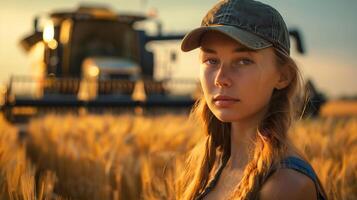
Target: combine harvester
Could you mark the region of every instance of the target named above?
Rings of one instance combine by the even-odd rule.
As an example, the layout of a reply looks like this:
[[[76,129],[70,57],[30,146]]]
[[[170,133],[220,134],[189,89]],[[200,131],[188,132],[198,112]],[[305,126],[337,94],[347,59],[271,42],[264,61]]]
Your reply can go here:
[[[153,52],[146,49],[147,43],[155,41],[180,41],[185,34],[163,35],[161,23],[157,22],[157,35],[150,35],[144,30],[139,29],[136,25],[150,20],[149,16],[144,15],[118,14],[105,7],[89,7],[82,6],[72,12],[55,12],[48,15],[49,21],[40,31],[39,23],[42,18],[34,18],[34,32],[21,41],[21,45],[28,53],[39,44],[43,46],[41,54],[43,59],[37,66],[41,72],[40,76],[12,76],[7,86],[3,104],[1,108],[7,119],[14,122],[28,119],[32,116],[36,116],[50,112],[65,112],[69,111],[77,113],[82,111],[100,113],[127,110],[157,110],[157,108],[183,108],[188,111],[195,102],[195,91],[199,91],[199,85],[196,80],[189,80],[168,78],[157,80],[154,75],[155,65]],[[304,53],[299,33],[293,30],[291,34],[295,39],[299,53]],[[176,59],[174,53],[171,59]]]

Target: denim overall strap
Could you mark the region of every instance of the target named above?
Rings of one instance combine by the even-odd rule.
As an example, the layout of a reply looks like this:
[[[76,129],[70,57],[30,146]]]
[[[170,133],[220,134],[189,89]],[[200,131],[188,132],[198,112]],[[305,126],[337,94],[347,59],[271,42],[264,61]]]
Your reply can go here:
[[[280,162],[281,164],[281,168],[286,168],[293,169],[307,176],[311,179],[312,179],[315,184],[316,189],[317,193],[318,200],[325,200],[320,186],[318,181],[317,176],[314,171],[310,164],[309,164],[305,161],[297,157],[291,156],[289,156]]]

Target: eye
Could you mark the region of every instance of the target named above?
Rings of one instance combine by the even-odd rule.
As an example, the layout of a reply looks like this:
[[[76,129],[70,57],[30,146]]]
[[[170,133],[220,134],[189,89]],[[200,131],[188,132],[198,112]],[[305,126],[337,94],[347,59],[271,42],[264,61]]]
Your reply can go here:
[[[207,64],[205,65],[211,66],[219,64],[219,60],[218,59],[214,59],[210,58],[208,60],[207,58],[204,62],[204,64]]]
[[[233,62],[233,66],[245,66],[253,64],[255,62],[251,59],[247,58],[240,58],[238,59]]]

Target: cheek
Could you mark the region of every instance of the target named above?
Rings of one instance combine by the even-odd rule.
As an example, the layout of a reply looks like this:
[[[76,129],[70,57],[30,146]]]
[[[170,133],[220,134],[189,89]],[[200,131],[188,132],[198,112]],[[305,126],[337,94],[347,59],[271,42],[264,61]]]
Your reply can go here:
[[[243,94],[248,96],[246,98],[253,100],[254,99],[260,100],[258,99],[262,98],[269,98],[274,88],[274,84],[270,81],[266,79],[257,78],[251,77],[253,78],[249,78],[246,80],[242,80],[240,85],[241,91],[244,91]]]
[[[246,108],[250,110],[259,110],[263,107],[268,104],[271,98],[273,89],[274,89],[274,77],[263,75],[260,73],[253,73],[248,76],[241,77],[239,87],[239,91],[241,91],[241,96],[243,103],[247,106]]]
[[[269,87],[265,87],[263,86],[261,87],[253,88],[253,90],[251,90],[256,92],[250,92],[249,95],[249,99],[252,99],[251,103],[252,107],[256,107],[258,110],[262,108],[263,107],[268,104],[271,98],[273,89]]]
[[[214,80],[212,79],[213,75],[212,73],[203,67],[200,67],[200,74],[199,76],[203,92],[205,96],[208,95],[213,88],[214,87],[213,82],[214,84]]]
[[[205,79],[203,67],[200,66],[199,74],[199,78],[202,85],[204,81],[205,83]]]

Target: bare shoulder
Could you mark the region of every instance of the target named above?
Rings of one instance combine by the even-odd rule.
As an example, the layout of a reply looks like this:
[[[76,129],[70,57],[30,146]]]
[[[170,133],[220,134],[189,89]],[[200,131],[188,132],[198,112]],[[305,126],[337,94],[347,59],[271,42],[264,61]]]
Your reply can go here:
[[[317,200],[317,195],[314,182],[307,176],[292,169],[283,168],[285,169],[280,169],[275,172],[264,184],[260,192],[260,200],[281,200],[285,199],[294,200]]]

